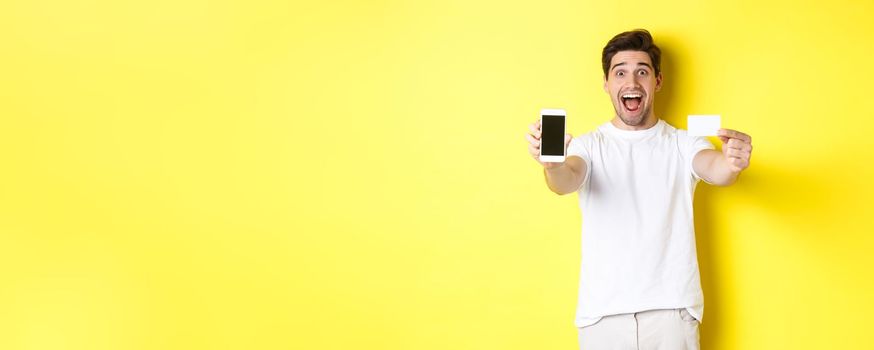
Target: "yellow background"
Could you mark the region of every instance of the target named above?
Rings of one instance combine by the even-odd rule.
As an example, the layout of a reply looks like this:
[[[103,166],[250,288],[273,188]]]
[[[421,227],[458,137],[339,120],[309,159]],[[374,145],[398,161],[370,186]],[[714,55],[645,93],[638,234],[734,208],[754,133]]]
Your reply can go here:
[[[700,261],[706,304],[701,332],[703,349],[870,349],[874,301],[872,217],[872,111],[874,7],[870,1],[621,2],[323,1],[294,2],[210,1],[11,0],[0,7],[0,349],[576,349],[573,321],[579,268],[580,218],[575,195],[560,197],[547,190],[537,164],[528,156],[523,135],[542,107],[566,108],[571,132],[577,136],[610,119],[614,111],[601,87],[600,51],[612,34],[638,27],[649,29],[664,52],[665,89],[656,96],[657,115],[684,129],[686,114],[722,114],[723,126],[749,132],[755,146],[751,167],[732,188],[698,187],[695,206]]]

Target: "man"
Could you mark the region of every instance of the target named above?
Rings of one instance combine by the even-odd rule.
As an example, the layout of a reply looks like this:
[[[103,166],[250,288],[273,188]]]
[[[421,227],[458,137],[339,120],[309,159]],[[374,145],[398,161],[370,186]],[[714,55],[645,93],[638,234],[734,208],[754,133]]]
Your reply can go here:
[[[640,29],[618,34],[607,43],[602,52],[604,89],[610,97],[616,114],[612,120],[579,137],[565,135],[566,161],[562,163],[543,163],[538,160],[540,143],[540,121],[530,125],[529,154],[543,166],[547,187],[559,195],[577,192],[583,217],[581,274],[575,324],[578,330],[581,350],[622,349],[699,349],[698,325],[703,316],[703,300],[696,251],[692,209],[693,193],[698,180],[720,186],[731,185],[749,165],[752,148],[750,136],[734,130],[720,128],[718,135],[723,144],[721,153],[705,138],[688,136],[686,130],[678,130],[655,116],[653,110],[655,93],[661,89],[660,51],[646,30]]]

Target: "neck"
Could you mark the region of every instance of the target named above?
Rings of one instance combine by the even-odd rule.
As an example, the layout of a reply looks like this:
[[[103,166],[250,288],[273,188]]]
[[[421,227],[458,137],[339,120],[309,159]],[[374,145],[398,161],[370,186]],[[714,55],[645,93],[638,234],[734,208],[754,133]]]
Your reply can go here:
[[[658,118],[656,118],[651,112],[646,118],[642,124],[635,126],[631,126],[624,123],[619,116],[615,116],[611,121],[611,122],[616,128],[624,130],[645,130],[650,128],[654,126],[658,122]]]

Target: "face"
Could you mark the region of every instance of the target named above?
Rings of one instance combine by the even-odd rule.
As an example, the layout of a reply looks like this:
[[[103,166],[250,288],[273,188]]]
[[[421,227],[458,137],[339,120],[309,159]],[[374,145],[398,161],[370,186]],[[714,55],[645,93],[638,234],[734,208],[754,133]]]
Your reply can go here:
[[[619,51],[612,57],[608,74],[605,78],[604,89],[610,96],[617,115],[623,123],[631,127],[644,126],[655,119],[652,109],[655,92],[661,89],[662,74],[655,76],[650,57],[645,51]]]

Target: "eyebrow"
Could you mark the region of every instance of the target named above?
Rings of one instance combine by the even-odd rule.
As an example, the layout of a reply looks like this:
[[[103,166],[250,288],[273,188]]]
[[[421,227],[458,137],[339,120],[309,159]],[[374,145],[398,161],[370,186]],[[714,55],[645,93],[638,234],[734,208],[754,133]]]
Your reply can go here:
[[[638,65],[642,65],[648,67],[651,71],[653,68],[648,63],[644,62],[638,62]],[[617,67],[619,66],[626,65],[626,62],[616,63],[612,68],[611,66],[611,71]]]

